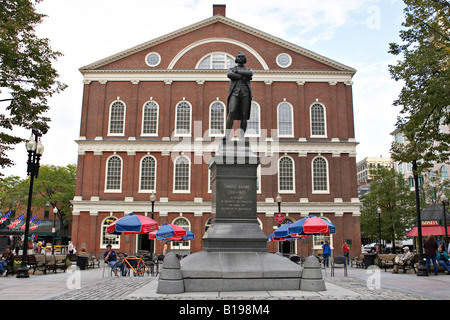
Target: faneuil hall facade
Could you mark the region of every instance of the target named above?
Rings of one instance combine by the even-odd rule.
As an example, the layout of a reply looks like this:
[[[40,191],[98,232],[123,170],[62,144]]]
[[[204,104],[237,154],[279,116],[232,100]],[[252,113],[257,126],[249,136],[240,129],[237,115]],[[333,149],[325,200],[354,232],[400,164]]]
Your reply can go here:
[[[251,82],[253,98],[246,136],[251,142],[252,149],[261,159],[257,179],[258,223],[267,236],[279,225],[274,218],[278,211],[277,195],[281,197],[280,208],[286,219],[283,223],[295,221],[309,215],[321,216],[336,225],[337,234],[329,236],[314,236],[293,242],[268,242],[268,252],[295,253],[302,256],[320,252],[323,240],[329,240],[335,255],[341,255],[344,240],[351,243],[351,257],[360,252],[360,203],[357,196],[356,157],[352,96],[352,78],[357,70],[226,17],[224,5],[214,5],[212,17],[80,68],[84,85],[78,153],[78,168],[73,210],[72,240],[79,250],[84,247],[91,254],[100,255],[110,243],[115,250],[132,254],[141,250],[149,250],[156,254],[162,254],[164,243],[149,241],[147,235],[132,235],[110,236],[106,234],[106,225],[130,212],[151,217],[161,225],[166,222],[183,226],[195,234],[196,240],[170,243],[168,248],[184,255],[202,250],[202,238],[211,224],[211,189],[208,162],[215,153],[225,133],[228,86],[227,69],[233,66],[238,51],[246,54],[248,67],[255,71]],[[153,212],[150,197],[156,195]],[[238,134],[234,134],[232,139],[238,139]]]

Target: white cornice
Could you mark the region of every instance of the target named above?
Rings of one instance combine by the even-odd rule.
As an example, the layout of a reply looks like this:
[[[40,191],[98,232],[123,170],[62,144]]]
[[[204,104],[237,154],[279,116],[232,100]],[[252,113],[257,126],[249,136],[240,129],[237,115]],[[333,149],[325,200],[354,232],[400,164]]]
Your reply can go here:
[[[92,152],[96,153],[103,152],[125,152],[129,153],[144,152],[159,152],[168,154],[181,152],[198,154],[211,153],[215,153],[219,145],[219,141],[198,141],[185,139],[177,141],[134,140],[136,141],[122,140],[111,140],[107,139],[100,141],[84,139],[76,140],[78,147],[78,154],[84,154],[87,152]],[[324,141],[317,142],[313,141],[305,141],[301,142],[295,141],[290,142],[284,141],[267,142],[267,141],[251,142],[252,151],[255,153],[271,155],[272,154],[294,153],[304,157],[307,154],[325,154],[329,153],[334,155],[343,154],[348,154],[351,156],[356,156],[356,150],[357,142],[350,142],[342,141],[338,142]]]
[[[212,17],[165,35],[113,55],[93,63],[80,68],[80,71],[87,70],[92,70],[121,59],[141,51],[170,40],[188,33],[194,31],[212,24],[220,22],[268,41],[275,44],[308,57],[339,70],[351,72],[353,75],[357,70],[333,60],[281,39],[273,36],[269,34],[223,16],[219,15],[216,15]]]
[[[84,84],[94,81],[104,82],[115,81],[125,81],[129,82],[144,81],[166,82],[167,81],[224,81],[228,82],[229,80],[226,75],[226,70],[199,70],[191,69],[187,70],[181,69],[175,69],[171,70],[82,70]],[[254,74],[252,82],[265,82],[269,81],[288,82],[346,82],[350,81],[353,73],[340,71],[314,70],[254,70]]]
[[[352,215],[360,215],[361,203],[351,202],[344,202],[340,203],[330,202],[310,202],[306,203],[296,202],[283,202],[283,213],[291,213],[314,214],[318,215],[326,213],[334,213],[339,217],[345,212],[352,213]],[[94,212],[98,214],[98,212],[148,212],[151,206],[150,201],[134,201],[132,202],[122,201],[102,200],[93,202],[89,200],[72,200],[73,211],[77,216],[81,212]],[[157,209],[156,212],[162,213],[175,212],[181,212],[185,213],[189,212],[200,213],[211,213],[211,202],[179,201],[171,201],[167,202],[156,202]],[[257,212],[269,214],[276,212],[276,204],[272,203],[257,202]]]

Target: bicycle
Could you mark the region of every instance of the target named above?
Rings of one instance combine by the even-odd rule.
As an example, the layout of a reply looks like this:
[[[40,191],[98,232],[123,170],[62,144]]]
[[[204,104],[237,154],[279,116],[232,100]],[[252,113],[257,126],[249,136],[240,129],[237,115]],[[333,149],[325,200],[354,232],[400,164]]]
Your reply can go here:
[[[131,269],[133,272],[134,276],[144,276],[145,274],[150,275],[150,271],[144,261],[139,257],[126,257],[123,259],[123,263],[124,263],[126,268],[128,269],[127,272],[128,276]]]

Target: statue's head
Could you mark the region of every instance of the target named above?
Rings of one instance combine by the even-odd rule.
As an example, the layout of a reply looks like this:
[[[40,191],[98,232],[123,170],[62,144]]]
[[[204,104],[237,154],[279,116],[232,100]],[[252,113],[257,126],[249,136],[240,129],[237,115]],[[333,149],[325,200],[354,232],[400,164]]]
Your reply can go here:
[[[247,61],[245,54],[243,52],[239,52],[236,57],[235,62],[239,64],[240,63],[245,64]]]

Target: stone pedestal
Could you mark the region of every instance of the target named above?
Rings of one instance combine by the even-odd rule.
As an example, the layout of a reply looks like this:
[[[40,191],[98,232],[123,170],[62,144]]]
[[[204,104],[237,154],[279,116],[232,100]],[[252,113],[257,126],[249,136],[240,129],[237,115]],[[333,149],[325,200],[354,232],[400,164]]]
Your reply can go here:
[[[212,225],[203,238],[203,250],[188,256],[181,261],[181,270],[186,292],[199,291],[236,291],[275,290],[299,290],[302,268],[287,258],[267,253],[267,236],[259,227],[257,220],[257,194],[256,183],[259,158],[252,152],[248,141],[234,141],[224,140],[217,153],[211,160],[209,164],[212,174]]]

